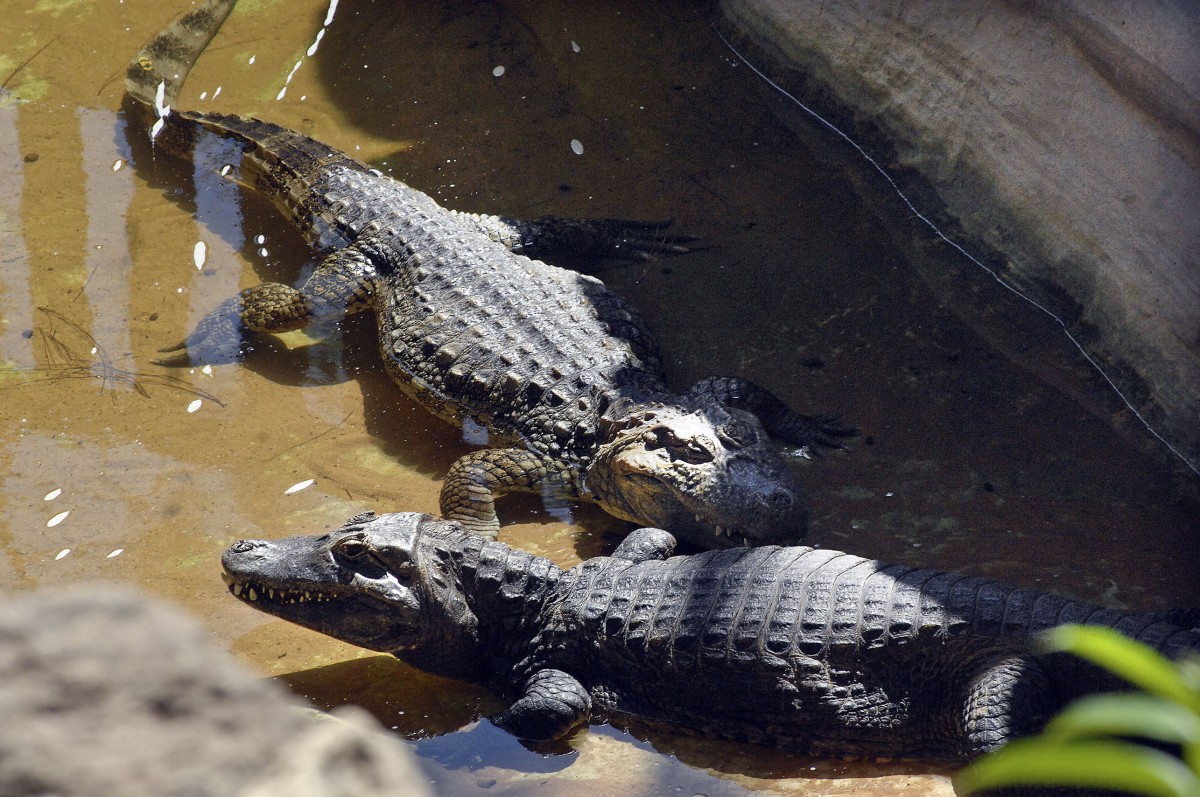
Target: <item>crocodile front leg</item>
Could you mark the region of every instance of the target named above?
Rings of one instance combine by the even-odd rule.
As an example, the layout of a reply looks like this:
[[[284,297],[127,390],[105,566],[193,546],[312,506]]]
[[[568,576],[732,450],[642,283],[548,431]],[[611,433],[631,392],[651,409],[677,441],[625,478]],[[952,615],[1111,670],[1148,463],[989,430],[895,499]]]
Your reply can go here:
[[[279,283],[264,283],[244,290],[206,315],[186,339],[160,352],[171,353],[186,349],[189,359],[194,362],[231,362],[240,357],[244,332],[279,333],[302,328],[318,320],[333,318],[366,309],[375,289],[376,272],[370,258],[355,244],[333,253],[320,264],[300,289]]]
[[[510,448],[506,449],[483,449],[461,457],[450,468],[440,494],[440,508],[444,519],[458,521],[470,530],[489,538],[496,539],[500,528],[494,505],[495,498],[498,494],[511,491],[540,492],[547,490],[562,492],[563,481],[553,470],[548,460],[526,449]]]
[[[566,735],[570,730],[588,719],[591,711],[591,698],[584,686],[573,676],[560,670],[544,669],[534,673],[525,684],[522,696],[507,709],[492,718],[493,722],[521,739],[536,742],[553,740]]]
[[[532,220],[521,220],[498,216],[454,212],[462,219],[473,225],[489,237],[517,253],[551,262],[563,257],[586,263],[605,258],[636,260],[653,260],[662,255],[682,254],[691,251],[686,244],[699,240],[696,236],[666,233],[672,221],[648,222],[618,219],[582,219],[547,216]]]
[[[799,414],[768,390],[746,379],[735,377],[710,377],[692,385],[685,397],[692,401],[713,401],[750,412],[758,416],[767,432],[773,437],[814,450],[823,448],[844,449],[841,439],[856,436],[858,430],[843,423],[835,416]]]
[[[613,558],[624,559],[633,563],[655,560],[662,561],[671,556],[676,546],[676,538],[668,532],[661,529],[645,527],[637,529],[625,537],[609,555]]]

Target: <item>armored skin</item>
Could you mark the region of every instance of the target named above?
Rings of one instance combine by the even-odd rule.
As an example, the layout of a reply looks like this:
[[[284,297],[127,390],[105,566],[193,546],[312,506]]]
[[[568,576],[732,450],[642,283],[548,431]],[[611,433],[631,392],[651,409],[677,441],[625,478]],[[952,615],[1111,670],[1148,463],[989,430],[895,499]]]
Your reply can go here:
[[[1168,613],[1128,614],[983,579],[879,562],[825,549],[765,546],[670,557],[676,540],[664,530],[642,529],[631,533],[609,557],[594,558],[564,572],[550,562],[471,533],[460,524],[413,513],[373,516],[368,513],[325,535],[234,543],[223,555],[224,577],[232,593],[255,608],[359,646],[390,653],[427,672],[484,684],[513,701],[494,721],[525,740],[559,739],[598,711],[704,735],[794,749],[813,755],[957,760],[970,758],[1038,730],[1050,715],[1079,694],[1121,687],[1113,678],[1069,655],[1036,655],[1032,642],[1038,632],[1066,623],[1105,625],[1174,657],[1200,650],[1200,631],[1170,624]]]
[[[688,542],[707,548],[799,540],[806,526],[803,491],[771,438],[808,448],[833,447],[853,431],[829,417],[800,415],[764,389],[740,378],[707,378],[680,396],[667,389],[652,335],[637,312],[595,278],[531,258],[563,251],[576,256],[639,256],[651,251],[682,252],[688,238],[667,236],[663,225],[607,219],[575,220],[548,217],[529,222],[446,211],[425,194],[307,137],[257,119],[169,109],[189,70],[230,11],[233,0],[217,0],[193,10],[153,39],[131,62],[127,76],[127,107],[151,132],[154,150],[189,158],[198,139],[212,135],[237,145],[228,174],[269,198],[325,259],[300,288],[271,282],[248,289],[214,309],[175,350],[208,361],[237,358],[245,333],[276,333],[370,308],[377,318],[379,347],[387,370],[403,391],[441,418],[458,425],[469,420],[487,431],[491,447],[464,456],[450,467],[441,494],[441,512],[480,534],[494,538],[500,529],[493,498],[507,491],[525,491],[571,500],[593,500],[614,516],[642,524],[668,526]]]

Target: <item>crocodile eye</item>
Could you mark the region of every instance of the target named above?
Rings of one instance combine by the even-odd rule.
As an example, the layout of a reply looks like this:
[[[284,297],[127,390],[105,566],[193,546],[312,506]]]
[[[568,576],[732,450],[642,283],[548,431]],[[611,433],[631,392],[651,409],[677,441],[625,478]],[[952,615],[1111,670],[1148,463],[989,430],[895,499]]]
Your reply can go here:
[[[731,419],[718,428],[717,433],[720,439],[731,446],[737,448],[744,448],[754,445],[757,441],[757,436],[752,428],[742,421],[735,418]]]
[[[693,464],[701,464],[712,461],[714,458],[712,453],[706,448],[693,440],[689,440],[680,446],[676,447],[672,447],[672,453],[682,459]]]
[[[647,450],[665,449],[673,460],[681,460],[693,464],[702,464],[710,461],[714,458],[712,453],[694,438],[682,438],[675,431],[668,427],[662,426],[648,431],[643,437]]]
[[[335,545],[335,550],[337,554],[349,560],[354,561],[364,559],[371,551],[361,535],[352,535],[344,538]]]

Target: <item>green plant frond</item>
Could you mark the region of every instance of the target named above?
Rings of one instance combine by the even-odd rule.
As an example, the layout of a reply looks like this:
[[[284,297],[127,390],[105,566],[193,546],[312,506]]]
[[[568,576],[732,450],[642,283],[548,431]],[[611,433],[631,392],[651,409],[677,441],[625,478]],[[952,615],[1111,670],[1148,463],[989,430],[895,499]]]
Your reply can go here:
[[[997,752],[981,759],[954,776],[954,787],[960,795],[996,788],[1022,786],[1043,786],[1078,787],[1115,790],[1150,797],[1200,797],[1200,778],[1178,759],[1163,752],[1131,743],[1103,740],[1089,740],[1055,743],[1044,738],[1030,738],[1013,742]]]
[[[1109,735],[1136,737],[1185,746],[1200,743],[1200,716],[1178,704],[1155,696],[1139,693],[1115,693],[1086,696],[1075,701],[1052,719],[1045,728],[1044,735],[1061,742],[1082,737]]]
[[[1107,669],[1147,692],[1169,699],[1200,714],[1200,694],[1191,689],[1180,668],[1144,644],[1127,638],[1112,629],[1096,626],[1065,625],[1052,629],[1043,636],[1042,643],[1044,652],[1069,652]]]

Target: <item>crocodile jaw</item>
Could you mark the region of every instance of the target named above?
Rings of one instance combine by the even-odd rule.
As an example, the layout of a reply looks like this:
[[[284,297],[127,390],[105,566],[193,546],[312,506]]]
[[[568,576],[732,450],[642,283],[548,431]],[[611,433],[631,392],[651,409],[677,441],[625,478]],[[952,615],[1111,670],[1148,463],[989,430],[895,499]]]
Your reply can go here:
[[[349,537],[362,533],[361,526],[350,526],[319,537],[289,537],[277,540],[242,540],[230,546],[222,555],[222,578],[231,594],[253,608],[358,646],[383,652],[408,650],[421,643],[425,625],[418,591],[406,582],[405,573],[397,573],[372,561],[357,566],[338,556],[335,550]]]

